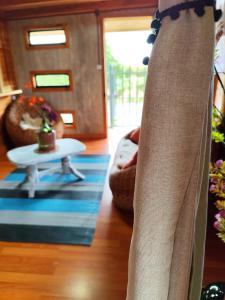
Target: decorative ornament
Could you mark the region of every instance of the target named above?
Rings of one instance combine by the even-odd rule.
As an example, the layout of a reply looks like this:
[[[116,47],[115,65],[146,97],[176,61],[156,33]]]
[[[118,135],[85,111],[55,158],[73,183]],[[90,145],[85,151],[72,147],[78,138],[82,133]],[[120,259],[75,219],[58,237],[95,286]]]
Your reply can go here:
[[[215,282],[210,284],[204,288],[202,290],[201,300],[223,300],[225,296],[225,283],[219,282]]]
[[[174,21],[178,19],[180,15],[180,11],[190,9],[194,9],[194,11],[198,17],[200,17],[204,16],[205,12],[205,7],[208,6],[212,6],[214,11],[214,18],[215,22],[219,21],[222,15],[222,10],[220,9],[216,9],[216,0],[194,0],[196,1],[183,2],[173,6],[161,12],[159,12],[159,10],[156,11],[155,16],[151,24],[151,29],[153,29],[153,31],[148,38],[147,41],[149,44],[153,44],[156,40],[164,18],[168,16],[170,17],[172,21]],[[147,59],[145,58],[144,57],[143,64],[147,63]]]
[[[217,22],[221,19],[222,15],[223,14],[221,9],[216,9],[218,10],[214,9],[214,18],[215,22]]]
[[[202,1],[197,1],[195,6],[194,11],[197,15],[197,16],[202,17],[205,13],[204,2]]]
[[[156,34],[150,34],[147,40],[147,43],[152,44],[154,44],[155,40],[156,40],[157,36]]]
[[[146,65],[150,64],[149,63],[150,58],[149,57],[145,57],[143,60],[143,64]]]

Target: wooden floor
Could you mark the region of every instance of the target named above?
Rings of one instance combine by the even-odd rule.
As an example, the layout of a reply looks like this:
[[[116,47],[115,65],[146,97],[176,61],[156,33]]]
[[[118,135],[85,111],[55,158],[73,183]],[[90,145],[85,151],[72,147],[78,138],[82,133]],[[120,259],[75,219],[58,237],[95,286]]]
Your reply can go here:
[[[4,242],[0,243],[0,300],[124,300],[127,280],[127,266],[129,246],[132,230],[132,217],[124,214],[115,209],[111,202],[111,195],[108,185],[106,184],[96,231],[92,247],[37,244],[9,243]],[[212,281],[225,281],[225,245],[216,236],[214,230],[209,229],[206,250],[206,260],[204,280],[205,284]],[[87,148],[87,153],[107,153],[114,150],[116,143],[116,139],[109,141],[103,140],[86,142]],[[7,162],[3,147],[0,145],[0,178],[2,178],[10,172],[14,167]]]

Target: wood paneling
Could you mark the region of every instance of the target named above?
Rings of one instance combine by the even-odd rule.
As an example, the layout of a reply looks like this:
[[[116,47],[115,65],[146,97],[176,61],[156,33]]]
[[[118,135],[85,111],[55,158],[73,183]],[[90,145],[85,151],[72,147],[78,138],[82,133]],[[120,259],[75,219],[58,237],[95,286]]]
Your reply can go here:
[[[88,140],[103,139],[105,138],[105,134],[103,133],[94,133],[94,132],[90,134],[87,133],[83,134],[64,134],[64,138],[72,138],[80,140]]]
[[[1,119],[4,113],[6,108],[9,104],[11,101],[11,97],[5,96],[7,97],[1,97],[0,100],[0,119]]]
[[[215,74],[214,79],[214,103],[219,110],[224,114],[225,112],[225,98],[224,91],[219,80],[217,76]],[[220,79],[224,86],[225,86],[225,74],[221,73],[219,75]]]
[[[144,17],[148,16],[152,17],[154,15],[157,8],[157,3],[156,3],[152,5],[154,6],[144,7],[143,7],[128,9],[113,10],[105,11],[101,11],[100,14],[101,18],[111,18],[116,17],[114,18],[123,17],[137,17],[144,16]],[[150,27],[150,19],[149,21],[149,29]]]
[[[69,110],[76,111],[76,129],[72,128],[66,128],[66,134],[86,135],[89,136],[93,135],[106,136],[104,97],[104,93],[102,71],[97,68],[99,64],[99,47],[97,23],[95,14],[86,14],[82,15],[75,15],[27,20],[12,21],[8,22],[12,49],[16,49],[13,53],[16,69],[16,73],[19,87],[23,88],[25,84],[30,83],[30,71],[41,70],[63,70],[67,69],[72,71],[74,87],[73,91],[63,92],[33,92],[30,90],[24,90],[28,94],[34,94],[38,96],[43,96],[58,110]],[[26,26],[43,26],[50,24],[67,24],[70,37],[70,48],[35,51],[27,51],[23,37],[23,28]]]
[[[7,0],[1,0],[1,5],[2,9],[7,10],[17,9],[21,9],[30,8],[38,6],[47,6],[51,5],[52,6],[56,5],[69,4],[73,3],[74,4],[89,3],[93,2],[97,3],[98,2],[102,2],[102,0],[31,0],[33,1],[27,0],[10,0],[10,2]]]
[[[10,45],[8,35],[7,27],[4,21],[0,21],[0,93],[8,92],[14,89],[15,89],[16,85],[15,83],[14,68],[11,53]]]
[[[137,17],[128,17],[130,18],[125,17],[111,18],[107,18],[104,23],[104,28],[105,32],[111,32],[128,31],[149,30],[151,19],[149,16],[141,16]]]
[[[7,107],[10,103],[11,101],[11,97],[5,96],[7,97],[0,97],[0,158],[5,155],[6,151],[6,147],[2,146],[4,145],[3,140],[3,115]],[[0,164],[1,166],[1,162]]]
[[[76,14],[85,13],[92,13],[97,10],[101,12],[113,11],[117,11],[127,9],[142,8],[146,9],[146,13],[148,14],[148,10],[152,8],[156,9],[158,1],[156,0],[123,0],[93,1],[78,1],[80,2],[73,1],[73,4],[65,4],[65,2],[57,2],[51,1],[51,4],[44,2],[40,0],[38,4],[32,1],[24,6],[23,4],[19,5],[18,3],[16,8],[13,8],[13,1],[8,1],[7,5],[4,8],[4,17],[8,19],[17,19],[32,18],[41,16],[60,15]]]

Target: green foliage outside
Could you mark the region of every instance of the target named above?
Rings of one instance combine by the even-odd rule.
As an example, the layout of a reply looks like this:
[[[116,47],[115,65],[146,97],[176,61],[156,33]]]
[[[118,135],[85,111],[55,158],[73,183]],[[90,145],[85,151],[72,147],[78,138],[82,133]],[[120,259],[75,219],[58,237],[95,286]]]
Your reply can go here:
[[[37,75],[35,76],[36,84],[37,87],[66,87],[70,86],[69,77],[69,75],[65,74],[48,74],[44,75]]]
[[[137,67],[129,66],[121,64],[118,60],[113,57],[110,47],[106,44],[106,60],[108,95],[114,93],[116,96],[114,100],[118,103],[131,102],[143,102],[144,96],[145,85],[147,73],[147,67],[143,65],[143,67]]]

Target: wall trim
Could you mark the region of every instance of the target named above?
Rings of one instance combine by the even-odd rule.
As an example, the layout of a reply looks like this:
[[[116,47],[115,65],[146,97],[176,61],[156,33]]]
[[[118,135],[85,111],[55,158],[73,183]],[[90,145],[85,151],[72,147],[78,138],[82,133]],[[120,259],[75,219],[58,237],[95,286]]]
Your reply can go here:
[[[40,50],[59,49],[65,48],[69,48],[70,42],[69,32],[68,25],[66,24],[51,24],[47,25],[43,25],[37,26],[39,25],[33,26],[27,26],[23,27],[24,37],[25,46],[27,50],[36,50],[36,51]],[[46,45],[37,45],[31,46],[29,43],[29,37],[28,35],[29,31],[33,31],[38,30],[42,31],[43,30],[50,29],[55,30],[53,29],[58,29],[61,28],[64,30],[66,39],[66,43],[62,45],[58,44]]]
[[[62,113],[68,114],[72,114],[73,118],[73,124],[65,124],[64,122],[64,127],[65,129],[69,129],[71,128],[76,129],[77,126],[76,113],[75,111],[71,109],[63,110],[60,109],[58,110],[57,111],[59,115]],[[62,119],[62,116],[61,117]]]
[[[80,140],[92,140],[103,139],[107,138],[107,134],[103,133],[76,133],[78,134],[74,133],[76,134],[64,134],[63,137],[66,138],[72,138]]]
[[[35,70],[30,71],[30,78],[32,85],[32,91],[35,92],[69,92],[73,91],[73,79],[72,70]],[[52,87],[54,86],[48,87],[36,87],[35,84],[35,75],[49,75],[53,74],[57,74],[55,75],[65,74],[69,76],[69,81],[70,85],[67,87],[56,87],[58,86]]]
[[[13,9],[10,10],[10,7],[6,10],[3,11],[3,15],[5,19],[9,20],[24,19],[33,18],[54,16],[75,14],[94,13],[96,10],[100,12],[114,11],[117,12],[120,10],[129,10],[143,8],[147,9],[150,8],[156,8],[158,4],[158,0],[111,0],[109,1],[89,2],[77,4],[66,4],[47,6],[37,6],[33,8],[29,8]]]

